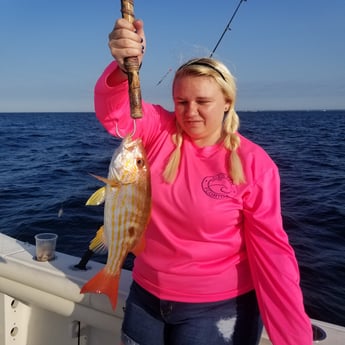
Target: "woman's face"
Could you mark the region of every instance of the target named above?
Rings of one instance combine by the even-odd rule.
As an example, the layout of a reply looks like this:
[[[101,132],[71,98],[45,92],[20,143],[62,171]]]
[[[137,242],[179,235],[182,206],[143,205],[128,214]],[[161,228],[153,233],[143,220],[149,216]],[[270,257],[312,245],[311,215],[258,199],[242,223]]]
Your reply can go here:
[[[174,83],[173,92],[173,96],[177,121],[185,133],[189,135],[192,140],[200,147],[212,145],[218,142],[222,135],[222,125],[224,116],[224,112],[229,110],[230,102],[226,101],[220,87],[212,77],[202,76],[198,77],[188,76],[184,76],[176,79]]]

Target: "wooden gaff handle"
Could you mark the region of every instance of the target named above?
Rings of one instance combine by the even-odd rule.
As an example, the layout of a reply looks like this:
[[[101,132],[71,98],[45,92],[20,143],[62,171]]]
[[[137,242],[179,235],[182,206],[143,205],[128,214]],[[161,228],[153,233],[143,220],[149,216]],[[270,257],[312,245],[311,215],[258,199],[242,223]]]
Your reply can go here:
[[[128,74],[129,90],[130,107],[131,117],[135,119],[142,117],[142,110],[141,93],[139,75],[139,64],[138,57],[127,57],[124,61],[124,65]],[[134,15],[134,0],[121,0],[121,9],[122,17],[128,21],[128,22],[133,23],[135,18]]]

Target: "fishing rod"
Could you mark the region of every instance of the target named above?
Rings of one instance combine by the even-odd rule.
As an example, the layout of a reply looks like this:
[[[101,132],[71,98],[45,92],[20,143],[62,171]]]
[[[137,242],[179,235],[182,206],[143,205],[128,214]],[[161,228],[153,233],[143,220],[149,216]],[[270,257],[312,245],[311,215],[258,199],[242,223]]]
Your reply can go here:
[[[124,60],[124,64],[127,74],[128,78],[129,88],[130,110],[131,114],[130,114],[133,119],[142,118],[141,92],[139,75],[139,71],[140,67],[139,64],[138,57],[126,57]],[[121,9],[122,17],[128,21],[129,23],[133,23],[135,19],[134,12],[134,0],[121,0]]]
[[[246,0],[240,0],[240,1],[233,14],[225,28],[221,36],[215,46],[209,57],[211,58],[215,52],[223,38],[225,34],[228,30],[231,30],[230,26],[232,21],[236,15],[239,9],[239,8],[244,1],[248,1]]]
[[[240,0],[240,1],[235,10],[233,14],[225,28],[221,36],[215,46],[209,57],[211,58],[215,52],[223,38],[225,34],[228,30],[231,30],[230,26],[239,9],[239,8],[244,1],[248,1],[246,0]],[[159,81],[156,85],[156,86],[160,85],[167,76],[172,70],[171,67]]]

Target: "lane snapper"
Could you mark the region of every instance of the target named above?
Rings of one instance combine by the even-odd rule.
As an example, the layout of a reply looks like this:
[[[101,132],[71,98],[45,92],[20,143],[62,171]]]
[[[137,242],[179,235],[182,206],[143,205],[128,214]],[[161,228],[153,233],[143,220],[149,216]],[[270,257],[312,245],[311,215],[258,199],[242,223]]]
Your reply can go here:
[[[150,217],[151,205],[151,194],[150,171],[145,151],[141,139],[132,140],[131,136],[126,136],[113,155],[109,167],[108,178],[93,175],[107,185],[99,189],[88,199],[86,205],[101,205],[104,201],[104,225],[98,230],[95,238],[91,241],[89,249],[95,252],[100,252],[107,248],[108,252],[107,261],[104,268],[86,283],[81,289],[81,293],[93,293],[106,294],[109,298],[113,308],[116,308],[119,283],[122,265],[128,253],[132,252],[137,255],[144,249],[143,235]]]

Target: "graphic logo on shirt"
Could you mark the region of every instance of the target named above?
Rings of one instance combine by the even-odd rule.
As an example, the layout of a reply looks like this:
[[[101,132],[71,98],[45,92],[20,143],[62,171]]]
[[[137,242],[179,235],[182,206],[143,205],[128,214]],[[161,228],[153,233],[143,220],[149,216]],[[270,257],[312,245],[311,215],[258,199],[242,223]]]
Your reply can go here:
[[[214,176],[208,176],[203,179],[202,184],[202,188],[206,195],[212,198],[217,199],[223,199],[232,197],[236,192],[236,187],[233,183],[229,176],[223,173],[220,173]]]

